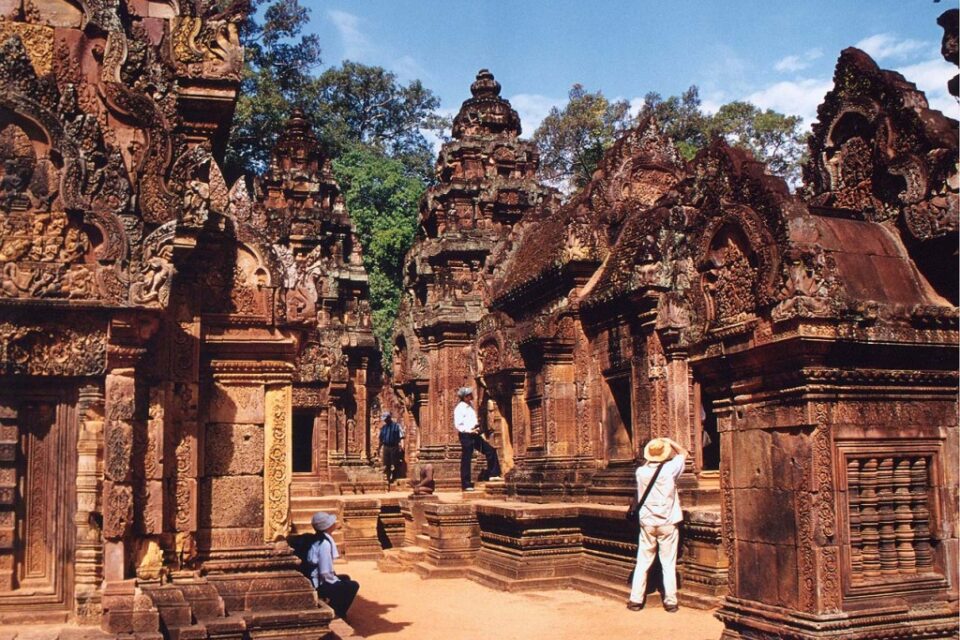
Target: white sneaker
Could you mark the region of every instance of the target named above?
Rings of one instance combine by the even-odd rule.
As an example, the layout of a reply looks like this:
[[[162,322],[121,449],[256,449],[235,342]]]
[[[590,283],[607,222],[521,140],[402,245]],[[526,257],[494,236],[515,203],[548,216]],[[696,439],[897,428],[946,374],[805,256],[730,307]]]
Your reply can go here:
[[[469,492],[473,492],[477,490],[473,487],[469,487],[465,489],[462,491]]]
[[[502,476],[493,476],[489,478],[488,481],[494,481],[494,482],[503,480]]]

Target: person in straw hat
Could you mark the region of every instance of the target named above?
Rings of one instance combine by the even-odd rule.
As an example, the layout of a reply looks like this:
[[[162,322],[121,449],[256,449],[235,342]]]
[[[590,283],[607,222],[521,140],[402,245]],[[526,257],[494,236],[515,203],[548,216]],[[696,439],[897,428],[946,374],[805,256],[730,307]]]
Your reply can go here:
[[[472,405],[473,399],[473,390],[469,387],[464,387],[458,390],[457,395],[460,400],[454,411],[454,425],[458,433],[461,445],[461,459],[460,470],[462,491],[474,491],[471,475],[471,466],[472,456],[475,449],[481,452],[486,458],[487,467],[484,476],[491,481],[501,480],[501,472],[497,450],[482,438],[480,434],[478,416]]]
[[[340,556],[331,534],[338,528],[337,518],[333,514],[318,512],[312,516],[311,523],[317,534],[317,539],[308,551],[307,562],[312,568],[310,576],[319,598],[327,600],[338,618],[344,618],[359,589],[359,584],[347,575],[334,573],[333,561]]]
[[[626,607],[632,610],[640,610],[644,607],[648,572],[655,555],[659,555],[663,576],[664,595],[663,600],[664,609],[669,612],[678,611],[677,596],[676,563],[679,533],[677,526],[683,519],[676,483],[683,471],[688,451],[671,438],[656,438],[647,443],[643,453],[646,463],[638,467],[636,471],[638,501],[642,501],[638,514],[640,527],[637,562],[634,572],[630,597]],[[646,492],[652,481],[653,486]],[[646,493],[646,499],[641,498]]]

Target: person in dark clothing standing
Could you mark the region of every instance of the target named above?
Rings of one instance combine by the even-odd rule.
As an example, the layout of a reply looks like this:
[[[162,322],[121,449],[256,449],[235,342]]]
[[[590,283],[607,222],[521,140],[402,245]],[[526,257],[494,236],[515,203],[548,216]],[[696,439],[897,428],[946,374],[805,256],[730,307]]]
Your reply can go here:
[[[379,456],[382,448],[384,469],[388,485],[398,479],[402,460],[404,432],[403,427],[392,419],[392,414],[388,411],[384,411],[381,416],[384,423],[380,430],[377,454]]]

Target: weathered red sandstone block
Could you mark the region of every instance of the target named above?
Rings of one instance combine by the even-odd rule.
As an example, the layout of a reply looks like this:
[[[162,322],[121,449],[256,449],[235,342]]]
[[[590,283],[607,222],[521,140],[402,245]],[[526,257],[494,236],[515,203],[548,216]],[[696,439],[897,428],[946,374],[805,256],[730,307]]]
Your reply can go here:
[[[206,426],[205,455],[205,474],[214,476],[229,475],[249,475],[263,472],[264,456],[264,436],[262,426],[253,424],[235,424],[211,423]]]
[[[263,527],[263,478],[259,476],[225,476],[221,477],[204,478],[200,484],[200,503],[203,507],[199,514],[199,526],[204,527]]]

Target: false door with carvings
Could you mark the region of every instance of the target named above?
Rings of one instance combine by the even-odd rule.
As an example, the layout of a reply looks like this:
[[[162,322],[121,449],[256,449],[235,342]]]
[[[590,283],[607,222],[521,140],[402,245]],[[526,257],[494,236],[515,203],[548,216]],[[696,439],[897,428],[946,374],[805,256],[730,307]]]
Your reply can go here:
[[[72,600],[73,526],[76,445],[75,410],[68,394],[62,390],[44,393],[36,388],[15,393],[12,385],[2,385],[6,393],[0,394],[0,621],[20,619],[56,621],[64,618]]]

